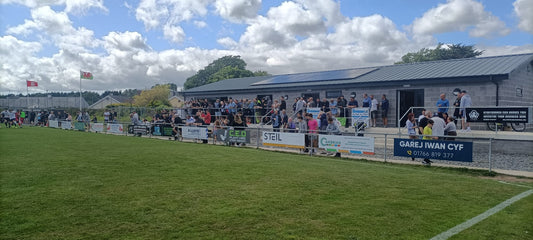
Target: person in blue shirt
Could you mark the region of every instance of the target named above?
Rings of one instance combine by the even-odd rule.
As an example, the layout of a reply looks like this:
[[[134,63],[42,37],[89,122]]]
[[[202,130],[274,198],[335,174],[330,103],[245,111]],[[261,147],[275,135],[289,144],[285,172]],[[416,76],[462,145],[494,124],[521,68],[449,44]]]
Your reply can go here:
[[[446,95],[443,93],[441,93],[440,98],[437,102],[436,105],[438,108],[438,114],[441,118],[443,113],[447,113],[449,108],[449,100],[446,99]]]
[[[370,108],[372,103],[372,102],[371,98],[366,94],[368,93],[364,93],[363,96],[363,103],[362,107],[365,108]]]
[[[382,97],[381,106],[382,114],[382,118],[385,129],[386,128],[388,124],[388,118],[389,104],[389,100],[387,99],[385,94],[383,94]]]

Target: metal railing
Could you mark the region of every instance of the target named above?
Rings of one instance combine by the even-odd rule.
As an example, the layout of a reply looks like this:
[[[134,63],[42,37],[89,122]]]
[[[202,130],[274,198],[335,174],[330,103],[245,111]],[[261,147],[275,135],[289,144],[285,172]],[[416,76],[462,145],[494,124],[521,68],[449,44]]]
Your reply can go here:
[[[299,133],[300,129],[274,129],[270,126],[258,125],[250,127],[238,126],[195,126],[164,124],[159,125],[164,125],[173,129],[172,134],[168,134],[169,130],[165,130],[168,135],[162,134],[154,134],[154,125],[136,125],[146,127],[147,131],[140,135],[144,137],[195,143],[258,148],[322,156],[328,156],[329,152],[314,143],[321,134],[328,134],[324,132],[311,133],[307,131],[301,133],[305,135],[305,147],[295,148],[269,145],[265,145],[262,136],[266,132]],[[495,169],[533,172],[533,162],[530,157],[533,151],[530,147],[533,143],[533,138],[515,140],[490,137],[453,136],[454,140],[449,142],[471,142],[473,146],[472,162],[435,160],[435,164],[442,166],[475,168],[491,171]],[[369,155],[342,153],[342,157],[364,159],[371,159],[379,161],[400,163],[407,164],[418,163],[420,159],[413,161],[408,157],[396,156],[394,152],[394,139],[407,139],[408,135],[404,133],[374,133],[366,132],[363,137],[371,137],[374,145],[374,151]],[[218,131],[230,130],[245,131],[250,142],[229,142],[221,138]],[[98,133],[134,136],[140,136],[136,133],[128,132],[128,127],[121,126],[122,132],[108,132],[104,124],[103,131]],[[192,128],[203,131],[206,135],[202,137],[188,137],[182,132]],[[354,130],[349,131],[343,130],[341,136],[358,136]]]

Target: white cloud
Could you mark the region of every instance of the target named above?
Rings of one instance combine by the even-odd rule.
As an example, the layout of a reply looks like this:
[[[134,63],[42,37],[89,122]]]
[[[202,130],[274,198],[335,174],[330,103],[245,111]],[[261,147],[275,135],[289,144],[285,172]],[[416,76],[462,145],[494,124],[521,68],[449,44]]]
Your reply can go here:
[[[2,0],[2,4],[18,4],[26,6],[30,8],[37,8],[45,6],[60,5],[65,5],[65,12],[69,13],[73,13],[82,14],[88,11],[89,9],[94,8],[102,10],[107,12],[108,10],[104,5],[103,0]]]
[[[503,46],[495,46],[477,45],[476,48],[484,50],[482,57],[506,55],[517,54],[533,53],[533,44],[526,44],[528,45],[516,46],[509,46],[511,45]]]
[[[207,7],[211,0],[141,0],[136,10],[136,19],[144,23],[146,29],[150,30],[152,29],[156,29],[162,26],[162,30],[165,38],[173,42],[177,43],[181,42],[185,39],[186,35],[183,29],[179,24],[184,21],[189,21],[196,18],[205,16],[208,12]]]
[[[230,49],[234,48],[238,46],[238,43],[236,41],[229,37],[225,37],[225,38],[218,39],[217,42],[218,43],[223,46]]]
[[[39,42],[27,42],[19,40],[13,36],[8,35],[0,37],[0,85],[4,89],[14,89],[18,88],[17,81],[11,81],[10,77],[16,77],[22,79],[30,77],[34,70],[35,65],[34,65],[37,60],[35,54],[41,50],[42,46]]]
[[[533,1],[529,0],[518,0],[513,3],[515,14],[518,16],[519,20],[518,28],[522,30],[533,34]]]
[[[63,49],[75,52],[85,52],[88,48],[97,46],[98,42],[93,40],[93,31],[87,29],[82,27],[75,29],[67,14],[64,12],[56,12],[48,6],[44,6],[42,7],[31,9],[32,20],[25,20],[25,23],[11,28],[7,29],[7,34],[23,35],[27,35],[35,31],[36,31],[40,34],[44,34],[43,38],[47,38],[47,36],[52,39],[53,44],[61,49]]]
[[[412,25],[412,32],[416,35],[428,35],[449,32],[470,30],[469,34],[474,37],[490,37],[493,35],[507,35],[510,31],[499,18],[484,10],[484,6],[479,2],[472,0],[449,0],[444,4],[440,4],[436,7],[429,10],[420,18],[415,19]]]
[[[168,24],[166,24],[163,29],[164,37],[172,42],[177,43],[178,43],[182,42],[185,38],[185,33],[183,29],[179,26],[175,26]]]
[[[257,16],[257,12],[261,6],[261,0],[217,0],[214,5],[215,5],[216,11],[222,18],[227,19],[233,22],[245,22],[246,20],[255,18]]]
[[[267,10],[265,15],[256,15],[262,2],[258,0],[142,0],[135,6],[125,3],[147,30],[161,31],[154,38],[176,43],[182,42],[187,38],[184,21],[206,31],[212,31],[206,26],[215,16],[223,19],[222,29],[232,29],[234,22],[245,24],[246,30],[241,36],[219,30],[216,41],[223,48],[205,49],[194,47],[182,49],[154,50],[148,45],[150,41],[138,30],[108,32],[104,37],[95,37],[93,30],[78,26],[69,17],[69,11],[79,11],[84,12],[88,9],[106,9],[102,1],[95,0],[79,1],[30,1],[0,0],[4,3],[17,3],[31,6],[31,18],[6,30],[7,36],[0,36],[0,91],[20,88],[25,78],[38,79],[40,87],[52,90],[75,90],[79,87],[78,70],[91,71],[96,78],[92,81],[84,81],[83,88],[89,90],[136,88],[143,89],[158,83],[173,82],[180,85],[190,76],[214,60],[226,55],[240,55],[248,64],[250,70],[265,70],[272,74],[279,74],[392,64],[407,52],[433,46],[437,39],[433,34],[454,31],[469,31],[471,36],[484,37],[504,34],[509,30],[497,17],[486,11],[481,3],[470,0],[451,0],[428,11],[405,30],[401,30],[391,19],[378,14],[362,17],[356,16],[346,17],[341,14],[339,1],[329,0],[299,0],[285,1]],[[483,56],[533,52],[533,45],[515,46],[475,46],[485,51]],[[519,0],[514,3],[516,13],[520,20],[519,29],[531,32],[531,14],[526,14],[531,2]],[[59,50],[49,57],[39,57],[40,51],[51,45]],[[48,5],[65,6],[65,10],[56,12]]]
[[[205,28],[207,25],[207,23],[203,21],[197,21],[197,20],[193,22],[196,27],[199,28]]]

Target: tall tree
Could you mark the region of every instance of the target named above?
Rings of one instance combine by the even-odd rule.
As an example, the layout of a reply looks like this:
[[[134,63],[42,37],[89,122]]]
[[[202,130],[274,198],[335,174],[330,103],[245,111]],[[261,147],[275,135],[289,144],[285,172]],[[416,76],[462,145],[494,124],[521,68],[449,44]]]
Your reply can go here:
[[[475,57],[481,55],[484,51],[477,51],[473,45],[453,44],[447,44],[439,43],[437,47],[434,49],[423,48],[417,52],[408,53],[403,56],[401,61],[394,63],[399,64],[409,63],[430,61],[443,60],[453,59],[470,58]]]
[[[151,89],[142,91],[140,95],[138,95],[134,96],[134,103],[136,106],[145,107],[151,107],[170,106],[170,103],[168,101],[169,91],[170,93],[169,85],[157,85],[159,86],[155,86]]]
[[[226,79],[246,77],[256,76],[254,73],[246,69],[246,62],[239,57],[241,56],[225,56],[214,61],[207,66],[203,69],[199,71],[194,75],[188,78],[184,84],[184,89],[188,89],[196,87]],[[267,75],[267,72],[259,71],[257,75]]]

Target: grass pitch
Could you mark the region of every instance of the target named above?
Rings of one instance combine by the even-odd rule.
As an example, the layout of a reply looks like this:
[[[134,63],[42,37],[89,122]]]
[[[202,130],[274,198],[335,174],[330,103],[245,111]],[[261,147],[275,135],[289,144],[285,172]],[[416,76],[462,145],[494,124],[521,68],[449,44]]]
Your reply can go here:
[[[526,190],[524,187],[499,183],[493,180],[479,178],[477,173],[422,166],[403,166],[362,161],[352,161],[264,151],[253,149],[218,146],[40,128],[4,129],[0,130],[0,239],[428,239],[465,221]],[[456,239],[533,239],[533,194],[452,238]]]

